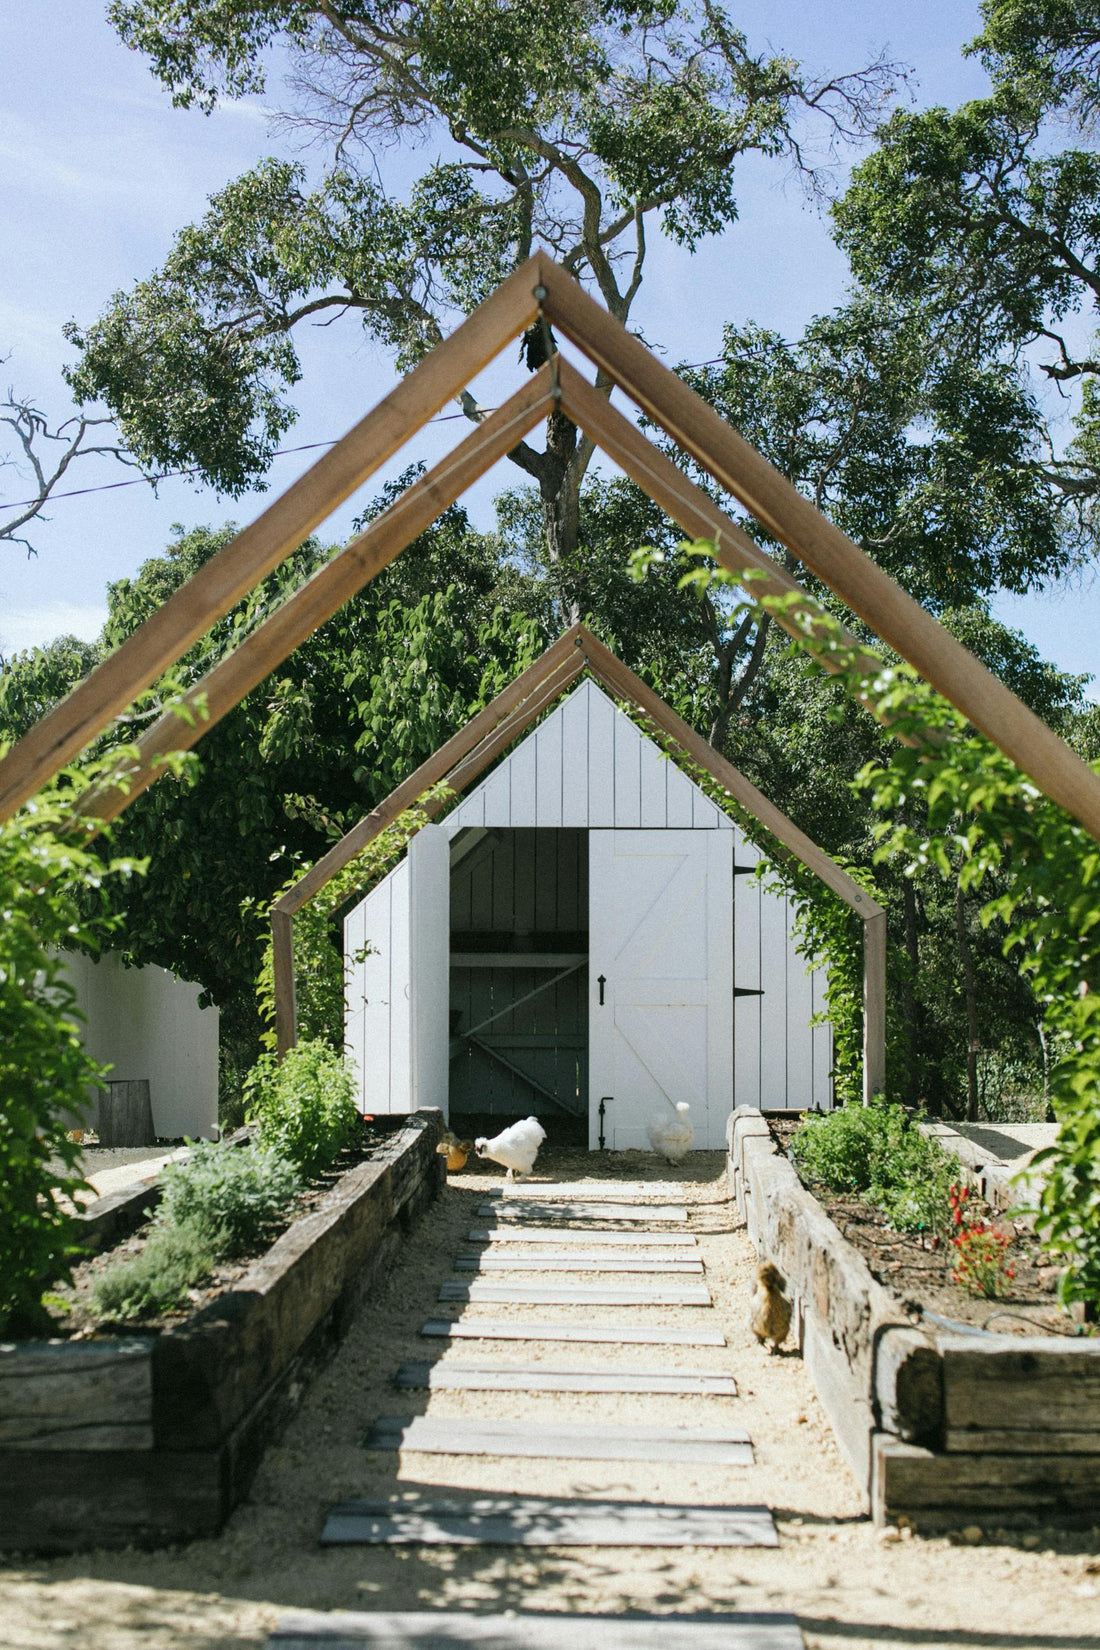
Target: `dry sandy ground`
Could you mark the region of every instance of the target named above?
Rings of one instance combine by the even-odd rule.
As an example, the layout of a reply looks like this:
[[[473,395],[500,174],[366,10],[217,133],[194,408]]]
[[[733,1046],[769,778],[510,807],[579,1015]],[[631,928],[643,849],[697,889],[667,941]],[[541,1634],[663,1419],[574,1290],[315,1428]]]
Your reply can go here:
[[[252,1492],[220,1538],[162,1552],[88,1553],[45,1562],[13,1561],[0,1572],[0,1644],[8,1650],[215,1650],[259,1644],[285,1608],[619,1612],[796,1611],[811,1650],[865,1650],[872,1646],[930,1646],[940,1650],[1100,1650],[1100,1527],[1089,1536],[985,1531],[980,1542],[876,1532],[861,1513],[859,1498],[796,1354],[769,1359],[744,1328],[754,1256],[725,1199],[720,1155],[697,1153],[684,1164],[685,1188],[717,1307],[646,1310],[676,1326],[721,1322],[730,1342],[726,1349],[425,1341],[416,1333],[425,1316],[446,1314],[434,1298],[464,1240],[482,1191],[500,1180],[483,1171],[454,1177],[442,1203],[422,1223],[384,1289],[369,1304],[334,1360],[316,1377],[279,1445],[270,1449]],[[733,1372],[741,1388],[737,1399],[434,1393],[431,1414],[745,1425],[755,1442],[756,1465],[738,1468],[520,1461],[367,1453],[359,1444],[373,1416],[424,1413],[428,1394],[395,1391],[390,1378],[402,1359],[431,1356],[463,1361],[484,1357],[599,1366],[702,1367]],[[458,1488],[696,1502],[767,1502],[782,1532],[779,1550],[319,1549],[317,1539],[327,1507],[337,1498]],[[577,1308],[477,1306],[473,1315],[577,1319]],[[622,1178],[668,1179],[667,1171],[639,1153],[606,1162]],[[538,1166],[551,1179],[592,1174],[588,1155],[556,1153]],[[600,1321],[636,1322],[637,1309],[592,1309]]]

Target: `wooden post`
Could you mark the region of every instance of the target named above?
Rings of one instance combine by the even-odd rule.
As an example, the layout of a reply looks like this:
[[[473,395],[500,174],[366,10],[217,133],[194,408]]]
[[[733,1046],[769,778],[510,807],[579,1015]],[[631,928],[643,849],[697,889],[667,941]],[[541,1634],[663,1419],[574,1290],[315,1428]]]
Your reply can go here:
[[[8,817],[93,739],[263,577],[281,563],[303,540],[493,359],[503,345],[530,326],[539,311],[534,291],[549,260],[538,254],[512,275],[358,424],[214,558],[208,562],[55,708],[39,721],[0,762],[0,820]]]
[[[596,304],[565,270],[547,258],[542,271],[545,316],[772,533],[1026,773],[1100,841],[1100,778],[1040,719],[801,494],[708,405],[651,354],[644,344]]]
[[[137,741],[138,759],[120,766],[118,783],[106,780],[81,798],[75,813],[85,818],[114,819],[161,774],[166,755],[190,748],[301,643],[390,562],[556,404],[552,395],[551,368],[548,363],[502,406],[494,411],[440,463],[419,479],[336,556],[316,572],[260,626],[181,697],[187,720],[174,711],[163,713]]]
[[[293,916],[288,912],[274,908],[271,917],[277,1052],[280,1060],[297,1042],[296,995],[293,948]]]
[[[864,920],[864,1007],[863,1052],[864,1069],[863,1102],[866,1106],[885,1092],[886,1082],[885,1057],[886,1035],[886,914],[881,909]]]

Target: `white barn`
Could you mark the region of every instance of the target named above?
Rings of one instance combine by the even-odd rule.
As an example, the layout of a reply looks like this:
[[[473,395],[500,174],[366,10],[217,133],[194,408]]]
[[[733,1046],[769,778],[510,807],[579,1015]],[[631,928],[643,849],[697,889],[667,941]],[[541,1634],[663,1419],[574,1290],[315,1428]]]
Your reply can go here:
[[[824,980],[797,953],[791,904],[751,876],[762,856],[729,817],[591,680],[585,679],[437,824],[423,827],[400,863],[345,917],[346,1049],[359,1070],[361,1108],[370,1115],[439,1105],[461,1132],[463,1114],[587,1116],[589,1146],[645,1147],[648,1120],[681,1100],[689,1102],[699,1147],[721,1147],[731,1107],[742,1103],[789,1109],[831,1106],[832,1028],[810,1023],[824,1005]]]

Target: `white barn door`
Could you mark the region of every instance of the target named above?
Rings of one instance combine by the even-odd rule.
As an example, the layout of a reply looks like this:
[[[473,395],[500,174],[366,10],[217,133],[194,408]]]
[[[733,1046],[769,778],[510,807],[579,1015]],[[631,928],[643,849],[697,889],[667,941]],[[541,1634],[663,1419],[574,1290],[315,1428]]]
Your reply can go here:
[[[427,824],[412,839],[409,846],[410,896],[410,1110],[438,1106],[448,1116],[450,972],[450,837],[442,826]]]
[[[673,1105],[688,1101],[698,1148],[721,1148],[732,1103],[733,965],[732,904],[733,830],[590,830],[589,1039],[590,1076],[589,1147],[599,1144],[599,1103],[605,1095],[604,1142],[613,1149],[648,1148],[647,1125],[653,1116],[674,1117]]]

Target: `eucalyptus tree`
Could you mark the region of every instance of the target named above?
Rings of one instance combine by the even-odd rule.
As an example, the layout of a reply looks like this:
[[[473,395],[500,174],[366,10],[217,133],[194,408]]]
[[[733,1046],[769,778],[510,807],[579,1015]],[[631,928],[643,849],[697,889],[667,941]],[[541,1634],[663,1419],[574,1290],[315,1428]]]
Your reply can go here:
[[[869,134],[893,88],[897,70],[882,58],[850,74],[816,78],[787,56],[757,51],[715,0],[346,0],[114,0],[109,13],[124,42],[142,53],[178,105],[210,110],[220,98],[265,94],[282,68],[288,92],[282,124],[314,148],[318,165],[269,157],[214,196],[202,221],[182,230],[162,268],[112,299],[98,321],[69,330],[81,356],[70,377],[80,399],[106,401],[132,451],[149,467],[195,469],[229,495],[257,482],[294,416],[287,394],[301,373],[295,337],[302,324],[354,313],[371,339],[394,350],[399,370],[411,365],[537,247],[546,247],[624,323],[631,315],[655,230],[688,251],[737,220],[737,162],[755,152],[799,170],[813,185],[839,147]],[[560,565],[577,547],[579,489],[593,452],[567,418],[550,418],[543,450],[521,441],[509,456],[538,486],[549,554]],[[467,392],[461,411],[477,422],[485,409]],[[529,338],[529,365],[545,342]]]
[[[45,517],[45,511],[75,463],[88,458],[108,456],[126,463],[132,461],[110,432],[111,418],[76,412],[61,420],[53,420],[34,400],[9,386],[0,401],[0,472],[5,477],[0,495],[0,542],[21,546],[29,556],[37,553],[29,534]],[[6,365],[8,358],[0,356],[0,368]]]
[[[1095,141],[1100,102],[1100,12],[1079,0],[983,0],[984,31],[968,47],[991,75],[991,94],[952,110],[896,111],[885,126],[877,148],[856,168],[850,188],[834,210],[838,235],[857,276],[869,289],[905,306],[922,328],[930,360],[1009,363],[1068,396],[1074,431],[1068,443],[1044,429],[1026,463],[1061,503],[1067,531],[1094,545],[1093,507],[1100,492],[1100,352],[1095,341],[1100,312],[1100,160]]]

